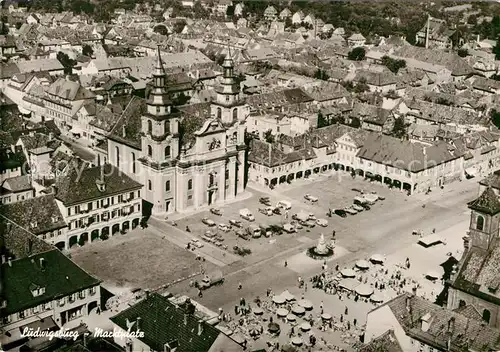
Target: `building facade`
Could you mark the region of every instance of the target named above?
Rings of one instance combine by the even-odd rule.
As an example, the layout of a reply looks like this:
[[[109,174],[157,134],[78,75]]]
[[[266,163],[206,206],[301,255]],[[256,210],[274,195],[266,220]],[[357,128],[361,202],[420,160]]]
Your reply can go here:
[[[216,91],[216,99],[210,104],[210,116],[184,116],[170,101],[166,84],[166,75],[159,52],[154,74],[153,87],[146,102],[138,127],[140,131],[137,141],[133,146],[125,141],[128,126],[122,125],[119,138],[111,136],[108,145],[108,156],[110,161],[132,177],[145,185],[143,198],[151,204],[153,214],[164,214],[191,211],[208,205],[221,204],[228,200],[233,199],[245,190],[246,145],[244,140],[245,132],[245,121],[248,111],[245,104],[240,98],[239,85],[235,77],[233,60],[228,56],[223,63],[224,72]]]

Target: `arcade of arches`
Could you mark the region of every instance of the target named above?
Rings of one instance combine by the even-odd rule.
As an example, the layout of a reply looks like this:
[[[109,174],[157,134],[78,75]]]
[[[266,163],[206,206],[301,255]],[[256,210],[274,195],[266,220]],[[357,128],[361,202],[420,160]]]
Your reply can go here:
[[[331,163],[318,166],[311,167],[303,171],[294,172],[275,177],[271,179],[268,178],[264,178],[265,185],[273,188],[279,184],[290,183],[296,179],[307,178],[314,174],[321,174],[333,170],[338,171],[340,170],[355,176],[363,177],[368,180],[383,183],[390,187],[405,190],[410,194],[415,191],[417,186],[416,184],[412,186],[410,183],[405,182],[395,179],[366,171],[359,169],[355,169],[340,163]]]
[[[126,234],[129,230],[134,229],[140,224],[140,219],[139,217],[129,220],[125,220],[119,223],[104,224],[98,228],[90,229],[79,234],[70,235],[67,241],[60,241],[55,244],[56,247],[61,250],[66,250],[72,248],[76,246],[82,246],[89,242],[92,242],[100,240],[105,240],[112,236],[120,234]]]

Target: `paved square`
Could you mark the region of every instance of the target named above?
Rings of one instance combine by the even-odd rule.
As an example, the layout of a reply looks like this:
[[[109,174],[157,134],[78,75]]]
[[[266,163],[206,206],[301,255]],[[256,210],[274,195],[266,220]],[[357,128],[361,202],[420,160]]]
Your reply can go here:
[[[196,260],[196,254],[179,247],[146,229],[136,229],[124,235],[116,235],[105,241],[97,241],[75,249],[70,252],[72,260],[82,267],[91,274],[104,281],[105,285],[116,286],[122,288],[132,289],[137,287],[153,289],[191,275],[201,272],[200,261]],[[216,267],[207,261],[202,264],[207,271],[212,270]]]

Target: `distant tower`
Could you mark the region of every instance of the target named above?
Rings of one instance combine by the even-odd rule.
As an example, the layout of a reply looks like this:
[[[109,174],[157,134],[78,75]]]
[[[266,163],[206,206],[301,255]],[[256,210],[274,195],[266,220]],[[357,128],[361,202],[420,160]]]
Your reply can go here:
[[[221,120],[225,124],[229,124],[241,118],[243,111],[242,107],[245,103],[240,100],[240,84],[234,74],[234,62],[231,56],[230,50],[228,46],[228,53],[224,60],[222,65],[223,69],[223,75],[216,90],[216,100],[212,102],[211,111],[211,115]]]
[[[142,152],[144,156],[155,162],[165,162],[177,157],[179,152],[179,123],[180,115],[175,111],[169,98],[166,83],[166,75],[161,58],[159,46],[158,48],[157,58],[153,78],[153,87],[146,102],[147,106],[147,112],[142,118]]]
[[[473,247],[480,248],[485,251],[489,251],[498,242],[500,225],[500,201],[492,188],[489,185],[478,198],[467,204],[471,212],[469,231],[470,240]]]
[[[429,43],[430,27],[430,22],[431,18],[429,14],[428,17],[426,27],[426,31],[425,44],[425,48],[427,48],[429,47]]]

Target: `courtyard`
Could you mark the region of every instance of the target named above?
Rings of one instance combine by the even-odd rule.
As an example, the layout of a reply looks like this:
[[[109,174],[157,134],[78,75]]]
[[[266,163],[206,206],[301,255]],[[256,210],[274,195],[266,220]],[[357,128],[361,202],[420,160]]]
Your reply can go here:
[[[196,274],[200,274],[203,266],[203,270],[211,271],[215,268],[211,263],[198,261],[195,253],[180,248],[148,228],[144,229],[137,228],[123,235],[114,236],[104,241],[99,240],[70,250],[71,259],[91,274],[102,280],[105,287],[116,287],[115,291],[130,290],[135,288],[154,289],[159,287]]]

